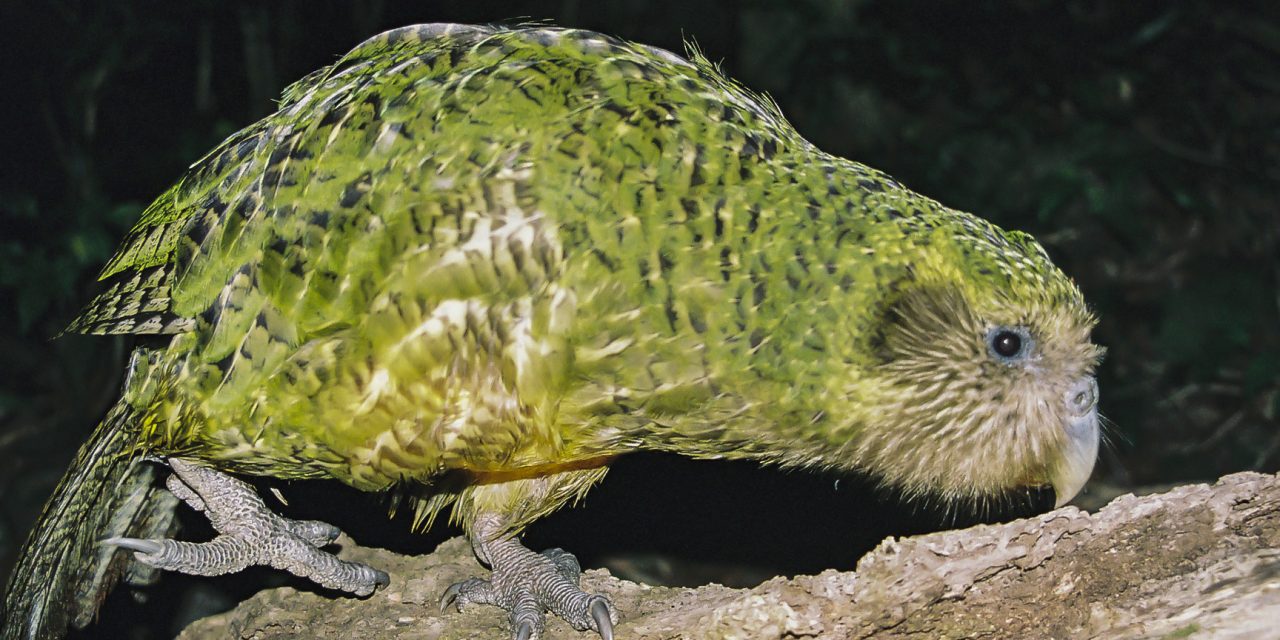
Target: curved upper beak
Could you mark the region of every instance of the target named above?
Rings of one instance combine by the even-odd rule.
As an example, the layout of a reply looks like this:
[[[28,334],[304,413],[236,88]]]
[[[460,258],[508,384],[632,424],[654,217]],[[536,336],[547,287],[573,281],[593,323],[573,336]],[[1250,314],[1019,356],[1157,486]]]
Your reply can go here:
[[[1091,475],[1098,454],[1099,442],[1099,417],[1097,411],[1098,389],[1095,379],[1091,375],[1078,381],[1067,392],[1065,398],[1067,420],[1063,427],[1067,437],[1059,458],[1050,473],[1050,480],[1056,495],[1056,507],[1061,507],[1075,497]]]

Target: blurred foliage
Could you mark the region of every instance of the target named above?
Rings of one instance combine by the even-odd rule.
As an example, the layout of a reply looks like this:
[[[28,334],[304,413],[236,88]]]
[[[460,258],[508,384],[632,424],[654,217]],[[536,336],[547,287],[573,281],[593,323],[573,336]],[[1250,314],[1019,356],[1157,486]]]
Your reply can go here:
[[[1277,7],[1269,3],[1119,3],[1102,0],[985,0],[961,3],[813,0],[723,0],[469,3],[465,1],[328,3],[199,0],[185,3],[60,1],[6,5],[0,12],[0,35],[8,45],[0,181],[0,349],[5,365],[0,371],[0,572],[83,435],[112,400],[128,344],[118,338],[53,337],[96,290],[94,276],[144,205],[223,137],[269,112],[280,88],[380,30],[413,22],[541,19],[615,34],[679,51],[691,39],[742,83],[772,95],[802,133],[826,150],[882,168],[922,193],[1041,238],[1058,263],[1079,282],[1101,319],[1095,338],[1110,350],[1101,374],[1104,412],[1115,422],[1098,479],[1122,486],[1211,478],[1230,471],[1280,468],[1280,30]]]

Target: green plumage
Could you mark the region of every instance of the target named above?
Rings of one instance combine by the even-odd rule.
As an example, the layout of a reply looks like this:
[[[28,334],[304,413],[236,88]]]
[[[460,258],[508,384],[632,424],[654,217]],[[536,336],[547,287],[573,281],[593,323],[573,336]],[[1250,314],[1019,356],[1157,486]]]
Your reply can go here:
[[[147,448],[215,461],[225,469],[284,477],[333,476],[365,489],[384,489],[401,480],[428,481],[449,470],[500,471],[585,461],[643,446],[711,456],[757,455],[788,461],[788,452],[754,438],[739,443],[728,431],[799,429],[825,408],[835,365],[871,365],[878,327],[896,289],[907,279],[953,281],[978,296],[1021,294],[1071,303],[1079,296],[1032,241],[916,195],[876,170],[824,154],[795,133],[772,104],[724,78],[710,64],[583,31],[425,26],[385,33],[287,89],[278,113],[230,138],[152,205],[103,275],[118,282],[147,281],[132,289],[151,305],[97,300],[77,329],[112,331],[115,322],[134,321],[127,331],[181,331],[136,382]]]
[[[994,398],[964,399],[942,417],[905,420],[912,410],[943,394],[980,391],[981,384],[960,384],[971,373],[1000,381],[1003,371],[978,362],[935,384],[921,375],[940,375],[931,348],[956,344],[945,364],[985,358],[982,332],[993,325],[1031,326],[1064,377],[1088,374],[1098,356],[1087,337],[1091,321],[1078,292],[1033,240],[918,196],[877,170],[826,154],[796,134],[772,103],[726,79],[699,55],[690,62],[666,52],[584,31],[421,25],[383,34],[288,88],[276,113],[229,138],[152,205],[103,273],[109,287],[71,328],[90,333],[173,333],[169,345],[138,357],[124,401],[136,416],[138,450],[202,459],[221,469],[286,478],[334,477],[368,491],[406,486],[427,518],[456,499],[461,519],[496,511],[514,530],[587,490],[613,456],[644,447],[703,457],[748,457],[787,465],[866,470],[915,493],[978,494],[1024,482],[1046,482],[1060,436],[1032,434],[1018,444],[945,440],[970,454],[999,454],[1001,467],[986,476],[947,468],[938,441],[928,442]],[[915,447],[921,468],[900,468]],[[920,333],[924,346],[903,342]]]

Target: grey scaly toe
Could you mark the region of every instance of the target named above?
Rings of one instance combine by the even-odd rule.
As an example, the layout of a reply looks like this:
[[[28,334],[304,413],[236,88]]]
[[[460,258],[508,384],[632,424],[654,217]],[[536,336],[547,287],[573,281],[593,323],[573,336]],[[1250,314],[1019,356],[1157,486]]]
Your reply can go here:
[[[165,483],[170,491],[197,511],[204,512],[219,535],[209,542],[197,543],[165,539],[109,538],[104,543],[132,550],[139,561],[161,569],[199,575],[220,575],[236,572],[253,565],[267,565],[307,578],[325,587],[364,596],[389,583],[388,574],[363,564],[341,560],[319,548],[331,543],[342,532],[336,527],[320,521],[297,521],[278,516],[269,509],[249,484],[231,476],[186,460],[174,458],[167,461],[174,472]]]

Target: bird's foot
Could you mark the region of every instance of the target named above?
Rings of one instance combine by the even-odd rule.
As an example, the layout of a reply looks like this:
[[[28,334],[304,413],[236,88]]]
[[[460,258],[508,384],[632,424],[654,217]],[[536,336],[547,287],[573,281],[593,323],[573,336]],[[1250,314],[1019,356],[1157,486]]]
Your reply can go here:
[[[364,596],[390,583],[387,574],[363,564],[344,561],[319,548],[329,544],[342,533],[338,528],[324,522],[291,520],[272,513],[250,485],[229,475],[177,458],[167,460],[174,472],[165,483],[170,491],[198,511],[204,512],[219,535],[213,541],[198,543],[161,539],[109,538],[104,543],[132,550],[139,561],[161,569],[199,575],[220,575],[236,572],[252,565],[268,565],[309,579],[325,587]]]
[[[559,616],[579,631],[596,630],[604,640],[611,640],[618,615],[607,598],[582,591],[579,586],[581,571],[578,561],[572,554],[559,549],[551,549],[540,554],[530,551],[513,537],[490,542],[478,549],[483,559],[487,559],[493,570],[489,580],[473,578],[450,585],[441,599],[441,611],[455,603],[459,610],[472,603],[498,606],[508,611],[514,640],[538,640],[544,629],[544,613],[549,611]]]

